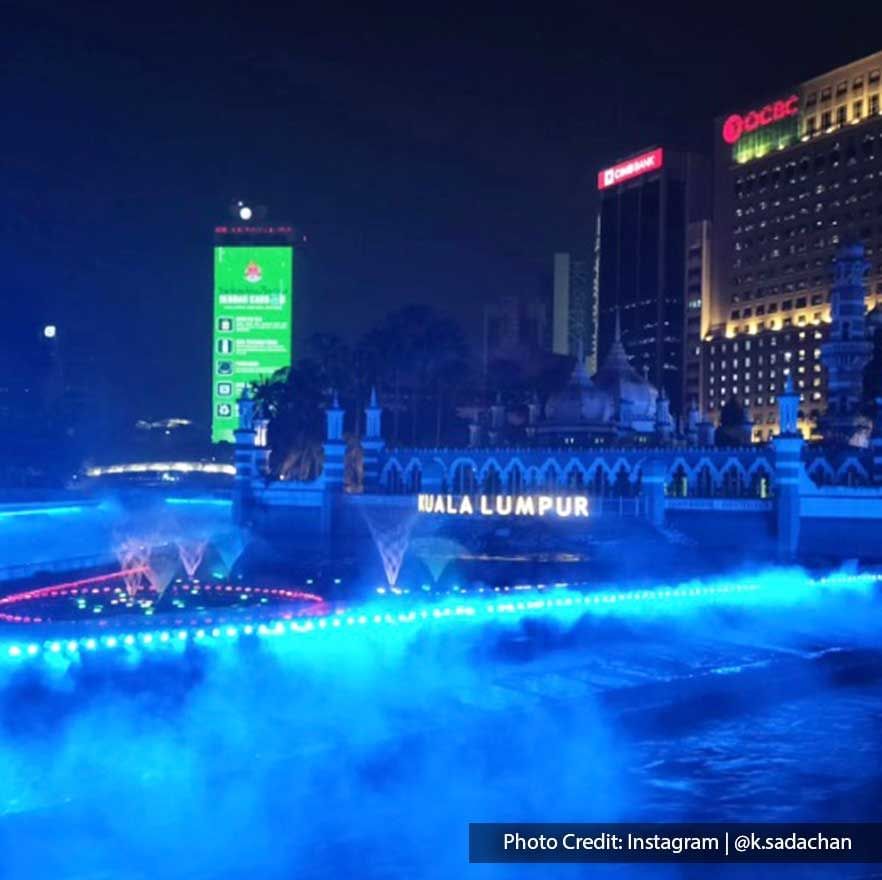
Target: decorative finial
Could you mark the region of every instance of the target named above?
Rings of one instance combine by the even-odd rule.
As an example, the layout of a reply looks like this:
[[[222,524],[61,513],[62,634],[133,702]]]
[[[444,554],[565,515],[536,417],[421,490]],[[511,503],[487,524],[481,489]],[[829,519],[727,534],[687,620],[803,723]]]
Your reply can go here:
[[[372,386],[371,390],[369,406],[376,408],[378,404],[377,401],[376,387]]]

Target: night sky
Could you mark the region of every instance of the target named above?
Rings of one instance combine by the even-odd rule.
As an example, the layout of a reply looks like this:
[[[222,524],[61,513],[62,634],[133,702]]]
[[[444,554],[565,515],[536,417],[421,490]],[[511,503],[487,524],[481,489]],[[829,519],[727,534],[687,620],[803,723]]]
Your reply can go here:
[[[710,150],[713,117],[882,48],[882,12],[859,22],[830,6],[772,5],[728,4],[680,13],[670,5],[534,4],[529,14],[510,6],[431,6],[297,4],[175,7],[30,3],[20,8],[3,6],[3,137],[0,172],[6,208],[0,221],[4,347],[36,325],[53,320],[82,359],[96,351],[114,397],[135,417],[208,416],[212,229],[236,197],[269,206],[271,220],[294,223],[311,241],[295,279],[296,338],[331,328],[352,339],[392,307],[423,301],[454,311],[465,324],[476,321],[481,303],[510,292],[536,293],[548,282],[554,250],[589,251],[592,236],[596,172],[616,157],[656,143]]]

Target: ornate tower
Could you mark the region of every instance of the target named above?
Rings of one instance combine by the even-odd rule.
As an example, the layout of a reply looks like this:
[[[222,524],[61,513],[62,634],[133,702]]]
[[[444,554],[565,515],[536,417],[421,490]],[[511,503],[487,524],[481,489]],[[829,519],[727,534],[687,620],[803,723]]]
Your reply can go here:
[[[862,244],[854,243],[841,246],[835,259],[834,282],[831,291],[831,330],[827,341],[822,347],[822,361],[827,371],[827,410],[820,423],[825,438],[848,442],[854,432],[855,420],[860,405],[863,385],[863,372],[871,356],[873,343],[867,338],[864,276],[867,265]]]
[[[798,419],[799,396],[794,390],[792,375],[788,374],[783,392],[778,397],[780,436],[796,436],[800,434],[797,424]]]
[[[778,404],[780,431],[772,440],[775,457],[775,503],[777,534],[777,550],[779,561],[790,562],[795,558],[799,546],[801,506],[800,497],[800,484],[803,472],[802,456],[804,443],[803,436],[798,427],[799,394],[794,390],[792,376],[788,374],[783,392],[778,396]]]
[[[250,393],[249,386],[246,385],[237,404],[238,412],[238,426],[234,431],[235,444],[234,459],[235,469],[233,509],[234,519],[237,523],[245,523],[248,517],[248,509],[252,496],[252,482],[258,474],[257,461],[257,432],[255,428],[255,402]]]
[[[326,422],[326,441],[323,445],[324,449],[324,462],[322,476],[326,487],[342,487],[344,480],[344,463],[346,447],[343,437],[343,422],[344,410],[340,407],[338,397],[335,390],[332,404],[325,410]]]
[[[364,458],[364,482],[366,489],[375,485],[379,477],[379,459],[385,445],[382,436],[381,428],[382,416],[382,408],[379,404],[375,388],[372,388],[369,402],[365,410],[365,434],[361,442]]]
[[[656,439],[661,442],[667,442],[671,440],[674,434],[675,425],[674,420],[670,412],[670,404],[663,387],[656,402],[655,427]]]

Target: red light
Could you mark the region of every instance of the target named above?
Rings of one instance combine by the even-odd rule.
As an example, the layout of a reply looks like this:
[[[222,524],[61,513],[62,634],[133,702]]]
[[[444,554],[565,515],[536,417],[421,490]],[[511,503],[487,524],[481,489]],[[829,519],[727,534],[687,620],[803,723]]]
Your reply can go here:
[[[650,172],[659,170],[663,165],[663,149],[658,149],[642,154],[599,172],[598,177],[598,189],[602,190]]]
[[[745,132],[751,132],[757,129],[797,114],[799,110],[799,95],[793,95],[785,100],[778,100],[766,105],[760,109],[751,111],[744,115],[736,114],[730,115],[723,124],[722,133],[723,140],[728,144],[735,144]]]

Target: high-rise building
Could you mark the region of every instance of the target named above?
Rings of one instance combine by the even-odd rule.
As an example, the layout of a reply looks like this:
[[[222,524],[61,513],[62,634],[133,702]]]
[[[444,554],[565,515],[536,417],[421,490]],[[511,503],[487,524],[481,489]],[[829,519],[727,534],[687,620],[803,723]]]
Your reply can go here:
[[[701,397],[702,375],[702,353],[701,344],[706,328],[702,326],[703,306],[710,296],[711,276],[711,224],[706,219],[689,224],[687,232],[686,291],[684,330],[684,354],[683,395],[684,415],[692,405],[697,406]]]
[[[596,312],[591,281],[591,266],[586,260],[577,258],[568,253],[555,253],[554,258],[553,291],[552,349],[555,354],[566,355],[583,354],[589,374],[596,372],[597,365],[594,334]]]
[[[601,363],[614,341],[618,313],[622,339],[636,369],[644,373],[657,388],[664,388],[675,415],[684,414],[684,367],[687,296],[687,244],[690,239],[690,224],[708,220],[710,205],[709,167],[701,156],[657,148],[630,157],[598,174],[600,204],[595,247],[595,282],[597,298],[597,354]]]
[[[212,442],[232,442],[237,420],[236,403],[245,388],[290,365],[292,358],[292,293],[295,232],[291,227],[269,225],[264,222],[265,208],[252,208],[240,202],[231,207],[237,222],[215,228],[212,382]]]
[[[483,330],[482,349],[483,371],[486,377],[488,368],[498,361],[520,363],[529,371],[530,363],[538,352],[548,352],[548,302],[540,297],[515,294],[507,294],[483,306]]]
[[[714,194],[711,295],[704,302],[702,314],[702,409],[717,421],[722,406],[733,395],[750,410],[754,423],[754,440],[765,440],[778,430],[777,395],[789,374],[800,397],[799,428],[809,436],[827,408],[826,375],[820,353],[828,336],[832,259],[841,242],[861,241],[868,259],[866,307],[873,307],[882,297],[882,55],[881,51],[720,117],[715,121]]]

